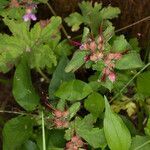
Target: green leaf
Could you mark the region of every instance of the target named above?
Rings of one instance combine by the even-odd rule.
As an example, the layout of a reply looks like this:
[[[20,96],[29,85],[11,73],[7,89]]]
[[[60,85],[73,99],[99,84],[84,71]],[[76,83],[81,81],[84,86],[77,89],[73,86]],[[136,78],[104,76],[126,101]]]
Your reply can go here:
[[[114,29],[115,31],[115,27],[114,27],[111,25],[109,25],[105,30],[103,33],[103,38],[104,36],[105,41],[109,41],[115,33]]]
[[[94,34],[96,34],[98,31],[98,29],[101,23],[102,19],[100,12],[101,8],[102,8],[102,4],[100,2],[100,4],[96,2],[96,4],[95,2],[93,7],[92,3],[87,1],[88,2],[83,1],[83,2],[79,4],[79,6],[81,10],[83,16],[84,24],[89,26]]]
[[[99,82],[95,81],[90,81],[89,84],[91,86],[92,90],[96,92],[97,91],[98,91],[101,86],[101,84]]]
[[[54,98],[54,93],[58,88],[63,81],[68,81],[74,79],[75,77],[73,73],[66,73],[64,70],[69,61],[67,57],[63,56],[60,61],[56,69],[53,74],[49,87],[49,95],[50,99],[54,99],[55,97]]]
[[[107,78],[105,82],[101,81],[100,80],[100,84],[111,92],[114,87],[113,83],[114,84],[113,82],[112,82]]]
[[[106,147],[107,143],[107,141],[106,141],[103,129],[95,128],[94,128],[90,130],[82,129],[84,130],[78,130],[78,134],[86,141],[87,141],[89,145],[90,145],[94,148],[96,149],[97,148],[102,148],[102,149]]]
[[[102,19],[112,19],[116,17],[118,17],[118,16],[120,13],[120,9],[116,7],[113,7],[109,6],[104,8],[101,10],[101,15]]]
[[[36,107],[39,103],[39,97],[35,91],[33,86],[32,83],[30,73],[30,71],[27,64],[25,59],[22,59],[22,60],[18,66],[17,66],[14,77],[13,84],[13,94],[18,104],[28,111],[32,111],[32,110],[36,109]]]
[[[23,51],[25,47],[24,46],[26,45],[22,44],[22,40],[18,38],[6,35],[7,34],[1,34],[0,37],[0,42],[1,40],[0,45],[0,71],[4,72],[4,73],[9,71],[13,66],[16,62],[17,58],[20,57],[23,52]]]
[[[49,68],[53,68],[51,67],[56,66],[57,62],[56,57],[54,53],[48,45],[43,45],[43,44],[39,46],[34,48],[35,49],[32,49],[31,53],[28,53],[29,63],[31,68],[42,68],[40,69]]]
[[[148,136],[138,136],[138,135],[132,139],[132,144],[130,150],[149,150],[150,148],[150,137]]]
[[[82,38],[82,43],[86,42],[88,38],[88,36],[90,32],[89,28],[85,27],[84,28]]]
[[[133,38],[129,40],[129,44],[131,45],[133,51],[140,52],[141,48],[139,47],[139,43],[137,38]]]
[[[65,147],[65,144],[66,142],[64,138],[64,130],[52,129],[54,130],[51,130],[49,131],[47,137],[48,135],[47,144],[47,149],[52,150],[50,149],[57,148],[61,148]]]
[[[75,130],[77,134],[80,135],[80,130],[82,133],[82,130],[86,130],[88,131],[92,129],[93,128],[93,124],[96,122],[96,118],[91,114],[86,115],[83,119],[82,119],[78,117],[76,117],[74,121],[70,122],[69,127],[66,131],[65,129],[65,138],[68,142],[74,134],[74,132]]]
[[[88,97],[85,101],[84,104],[85,109],[86,109],[95,116],[97,117],[103,112],[104,108],[105,105],[104,100],[102,96],[103,95],[98,94],[100,93],[95,92],[90,95]]]
[[[64,132],[65,134],[64,130],[60,129],[53,129],[49,130],[45,129],[45,133],[46,145],[46,150],[64,150],[61,148],[64,148],[66,143],[66,140],[64,138]],[[42,133],[40,132],[39,131],[36,135],[35,140],[39,149],[39,150],[43,150],[42,143],[43,145],[42,138]]]
[[[62,41],[55,47],[54,52],[57,56],[61,56],[60,57],[64,55],[67,56],[71,54],[72,52],[73,46],[70,45],[68,41],[69,40],[64,40]]]
[[[6,8],[1,12],[0,13],[1,16],[5,18],[14,19],[18,21],[23,21],[23,17],[25,13],[25,9],[22,8],[24,7],[19,6],[21,7],[15,8]]]
[[[15,118],[14,118],[8,121],[5,125],[3,131],[3,150],[15,150],[21,146],[26,140],[28,140],[32,133],[33,123],[33,121],[30,117],[26,116],[20,116]]]
[[[141,59],[139,54],[135,53],[131,53],[124,55],[121,59],[116,62],[116,67],[115,65],[116,68],[121,70],[128,69],[134,69],[139,68],[143,66],[143,63]]]
[[[80,26],[83,22],[83,17],[78,13],[76,12],[71,14],[70,13],[69,17],[65,18],[65,22],[69,25],[67,26],[73,27],[71,29],[73,32],[79,30]]]
[[[76,114],[80,109],[81,104],[79,103],[81,102],[77,102],[73,104],[72,104],[70,108],[68,109],[69,113],[69,120],[71,120]]]
[[[75,130],[77,134],[85,140],[94,148],[104,148],[107,144],[103,130],[104,129],[94,128],[93,129],[93,125],[96,121],[96,118],[91,114],[88,115],[83,118],[84,119],[76,118],[75,123]]]
[[[137,88],[138,92],[146,96],[150,96],[150,71],[146,71],[148,72],[145,72],[141,74],[137,77]]]
[[[18,149],[16,150],[21,150],[19,149],[24,150],[39,150],[37,147],[37,146],[33,141],[29,140],[27,141]]]
[[[92,114],[89,114],[87,115],[82,119],[78,117],[76,117],[75,122],[75,127],[77,134],[78,132],[78,131],[86,129],[86,130],[90,130],[95,126],[93,124],[95,123],[97,119],[96,120],[96,116],[95,118]]]
[[[146,135],[150,136],[150,118],[149,116],[147,123],[146,122],[146,127],[144,129]]]
[[[121,35],[121,36],[116,37],[115,41],[113,43],[112,48],[114,52],[121,52],[126,51],[129,46],[128,42],[127,41],[124,36],[125,35]]]
[[[70,71],[74,72],[75,71],[79,68],[85,63],[84,58],[87,54],[87,51],[76,51],[73,56],[73,57],[66,67],[65,70],[66,72],[70,72]]]
[[[14,36],[23,40],[21,41],[25,43],[23,44],[30,45],[30,40],[29,31],[29,27],[30,27],[28,23],[26,22],[19,22],[12,19],[4,18],[3,20],[6,25],[7,25]]]
[[[130,133],[128,129],[125,125],[121,118],[118,115],[111,111],[110,105],[109,104],[105,96],[105,105],[106,111],[105,109],[104,126],[104,131],[105,135],[108,145],[111,150],[129,150],[131,143],[131,137]]]
[[[50,22],[41,32],[40,36],[40,40],[45,41],[49,40],[50,38],[52,41],[53,37],[53,36],[57,35],[59,30],[60,24],[61,26],[62,21],[60,17],[53,17],[55,16],[51,17]]]
[[[55,93],[55,96],[59,97],[59,98],[71,101],[74,101],[81,100],[89,95],[92,91],[91,87],[86,83],[82,81],[78,80],[74,80],[67,82],[63,82],[59,88]]]

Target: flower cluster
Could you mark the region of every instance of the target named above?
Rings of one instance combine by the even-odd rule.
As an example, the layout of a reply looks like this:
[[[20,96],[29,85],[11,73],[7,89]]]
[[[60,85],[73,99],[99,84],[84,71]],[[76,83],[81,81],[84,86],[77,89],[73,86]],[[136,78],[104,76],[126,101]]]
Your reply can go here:
[[[69,112],[67,111],[54,110],[53,112],[54,116],[54,124],[56,128],[67,128],[69,124],[68,120],[67,119],[67,118],[69,114]]]
[[[109,53],[104,59],[105,67],[102,72],[102,78],[100,79],[105,80],[106,77],[108,77],[110,81],[114,82],[116,80],[116,76],[114,72],[115,62],[117,60],[121,59],[122,58],[122,54],[120,53]]]
[[[76,135],[72,137],[70,141],[66,143],[66,149],[64,150],[78,150],[79,148],[83,148],[84,144],[84,143],[80,137]]]
[[[105,81],[107,76],[108,78],[111,82],[114,82],[116,79],[116,75],[114,71],[115,64],[116,60],[120,60],[122,58],[122,54],[118,52],[119,53],[115,53],[109,52],[111,53],[106,53],[104,50],[104,39],[102,35],[99,35],[97,39],[96,40],[93,38],[89,38],[85,43],[81,44],[77,42],[72,43],[76,45],[76,46],[80,46],[80,50],[85,50],[90,52],[86,57],[85,55],[84,61],[86,62],[90,60],[91,61],[95,63],[96,63],[96,62],[101,60],[104,64],[105,67],[103,68],[102,72],[101,81]]]
[[[36,8],[37,6],[38,5],[32,3],[27,5],[26,6],[26,12],[24,16],[23,15],[23,19],[25,22],[33,20],[34,21],[38,20],[37,19],[37,18],[33,12]]]

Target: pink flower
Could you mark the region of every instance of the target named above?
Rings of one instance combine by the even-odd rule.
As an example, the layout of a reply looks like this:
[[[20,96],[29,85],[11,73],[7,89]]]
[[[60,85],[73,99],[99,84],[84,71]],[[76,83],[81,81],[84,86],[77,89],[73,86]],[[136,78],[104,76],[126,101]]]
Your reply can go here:
[[[111,82],[114,82],[116,80],[116,76],[114,72],[110,72],[110,75],[109,73],[108,77]]]
[[[96,41],[92,41],[89,46],[89,47],[92,52],[96,52],[95,51],[97,47],[96,43],[94,42]]]
[[[36,18],[35,14],[31,13],[27,13],[23,16],[23,20],[26,22],[31,20],[36,21],[37,20],[37,16]]]
[[[60,110],[56,110],[53,112],[56,117],[59,118],[63,116],[63,114]]]

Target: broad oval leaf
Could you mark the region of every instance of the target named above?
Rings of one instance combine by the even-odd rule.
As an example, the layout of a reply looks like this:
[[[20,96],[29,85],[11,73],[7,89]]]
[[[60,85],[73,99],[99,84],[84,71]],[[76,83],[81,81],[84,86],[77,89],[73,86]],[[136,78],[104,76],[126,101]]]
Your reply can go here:
[[[85,109],[86,109],[95,116],[97,117],[103,112],[105,104],[103,96],[96,92],[95,92],[90,95],[88,97],[85,101],[84,104]]]
[[[13,84],[13,94],[18,104],[28,111],[30,111],[34,110],[39,103],[39,97],[34,88],[32,84],[30,73],[30,71],[27,64],[25,59],[22,59],[22,60],[18,66],[17,66],[14,77]]]
[[[105,109],[104,126],[104,131],[105,135],[108,145],[111,150],[129,150],[131,143],[131,137],[130,133],[128,129],[122,120],[118,115],[111,111],[110,105],[109,104],[105,96],[105,105],[106,111]]]
[[[73,56],[73,57],[69,63],[68,64],[66,68],[65,69],[66,72],[70,72],[70,71],[74,72],[75,71],[79,68],[85,63],[84,58],[87,54],[87,51],[76,51]]]
[[[5,125],[3,131],[3,150],[15,150],[21,146],[26,140],[28,140],[32,133],[32,130],[34,122],[30,117],[26,116],[20,116],[15,118],[14,118],[8,121]]]
[[[59,97],[59,98],[71,101],[74,101],[81,100],[89,95],[92,91],[91,86],[86,83],[82,81],[78,80],[74,80],[67,82],[63,82],[59,88],[55,93],[55,96]]]
[[[116,67],[115,65],[116,68],[121,70],[128,69],[134,69],[139,68],[143,66],[143,63],[141,59],[139,54],[135,53],[131,53],[124,55],[121,59],[116,62]]]

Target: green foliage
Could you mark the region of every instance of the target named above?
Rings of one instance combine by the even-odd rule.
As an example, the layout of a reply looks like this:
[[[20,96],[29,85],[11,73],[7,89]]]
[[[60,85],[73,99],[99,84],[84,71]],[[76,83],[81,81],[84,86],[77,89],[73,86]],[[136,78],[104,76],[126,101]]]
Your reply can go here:
[[[103,8],[102,10],[102,4],[95,3],[93,7],[92,4],[93,3],[86,1],[88,2],[83,1],[79,6],[81,10],[82,14],[82,16],[78,13],[77,12],[73,13],[68,17],[65,20],[68,25],[72,27],[72,31],[76,31],[79,30],[81,24],[84,23],[84,24],[89,26],[94,34],[96,34],[98,31],[98,29],[101,24],[103,20],[107,19],[111,19],[117,17],[120,12],[119,8],[117,8],[109,6],[107,8]]]
[[[13,86],[13,94],[17,103],[21,106],[28,111],[32,111],[32,110],[36,109],[36,107],[39,103],[39,97],[36,92],[32,84],[30,73],[30,71],[25,59],[22,59],[22,60],[18,66],[17,66],[14,77]]]
[[[60,85],[62,81],[67,81],[71,80],[75,78],[73,73],[66,73],[64,70],[69,61],[65,56],[61,56],[63,57],[61,58],[59,63],[56,69],[53,74],[49,87],[49,95],[50,99],[54,99],[55,97],[54,98],[54,93],[58,88]]]
[[[48,145],[47,148],[50,150],[50,149],[57,148],[61,148],[65,146],[65,142],[66,142],[64,138],[64,130],[50,130],[48,133],[48,140],[47,138],[48,143],[47,141]]]
[[[70,101],[74,101],[81,100],[89,95],[92,91],[91,87],[86,83],[82,81],[78,80],[71,80],[73,81],[64,82],[60,85],[59,89],[55,92],[55,96],[56,96],[62,99]]]
[[[71,120],[76,114],[80,109],[81,104],[79,103],[81,102],[77,102],[73,104],[72,104],[70,108],[68,109],[69,111],[69,120]]]
[[[143,62],[142,62],[139,54],[135,53],[131,53],[124,55],[122,59],[118,61],[117,60],[116,67],[116,68],[121,70],[128,69],[134,69],[139,68],[143,66]]]
[[[32,53],[27,55],[30,55],[30,61],[29,59],[30,67],[33,68],[42,68],[40,69],[48,68],[52,68],[54,64],[55,67],[57,63],[57,61],[56,57],[52,49],[47,45],[40,45],[40,46],[33,49],[32,48]]]
[[[146,135],[150,136],[150,119],[149,117],[145,128],[144,129]]]
[[[145,72],[139,75],[137,79],[137,88],[138,92],[146,96],[150,96],[150,72],[148,71],[146,72]]]
[[[92,147],[96,149],[97,148],[102,148],[102,149],[106,147],[107,143],[105,137],[103,129],[95,128],[91,129],[90,131],[86,129],[82,129],[82,131],[80,128],[78,132],[81,137],[89,143]]]
[[[103,95],[99,95],[101,94],[94,92],[96,93],[92,93],[91,95],[87,96],[89,97],[85,100],[84,105],[85,109],[86,109],[95,116],[97,117],[103,112],[104,108],[104,100],[102,96]]]
[[[140,50],[138,39],[137,38],[133,38],[129,40],[129,43],[134,51],[139,52],[140,52],[141,48]]]
[[[150,146],[150,138],[147,136],[138,136],[138,135],[132,139],[132,144],[130,150],[149,150]]]
[[[75,71],[84,64],[85,60],[84,62],[84,58],[87,54],[87,52],[85,51],[76,51],[74,54],[72,59],[68,64],[65,69],[66,72],[71,72],[69,71],[74,72]]]
[[[43,30],[38,22],[37,22],[31,30],[30,32],[29,27],[29,23],[13,20],[15,19],[9,19],[6,17],[3,19],[4,23],[8,26],[13,35],[14,36],[1,35],[1,39],[5,42],[0,42],[0,71],[6,72],[10,70],[12,68],[8,66],[13,66],[22,55],[28,55],[28,59],[27,60],[29,64],[30,68],[40,68],[42,69],[47,68],[51,68],[57,64],[57,60],[56,57],[57,57],[54,52],[54,50],[60,39],[59,31],[58,29],[61,23],[61,18],[59,17],[53,17],[52,16],[51,21]],[[57,35],[56,37],[54,36]]]
[[[67,34],[62,24],[62,19],[57,16],[53,16],[49,19],[45,20],[40,20],[44,14],[40,15],[40,8],[45,6],[52,10],[50,3],[48,5],[48,0],[34,0],[30,3],[22,2],[22,0],[17,1],[22,5],[10,7],[10,1],[1,0],[0,5],[0,14],[6,27],[6,33],[0,34],[0,72],[6,73],[12,70],[8,75],[14,73],[12,92],[16,102],[25,110],[21,112],[13,112],[19,116],[12,119],[5,123],[1,116],[1,125],[4,125],[3,131],[3,150],[52,150],[95,149],[102,150],[106,149],[115,150],[146,150],[150,149],[150,121],[149,117],[150,111],[150,85],[150,72],[148,67],[150,63],[145,66],[139,55],[140,50],[137,39],[133,38],[128,41],[124,35],[116,34],[115,28],[110,20],[116,17],[120,14],[119,8],[110,6],[106,7],[102,7],[102,3],[94,3],[87,1],[83,1],[78,5],[82,13],[74,12],[67,17],[65,21],[73,31],[77,31],[83,34],[76,37]],[[23,15],[29,15],[29,21],[23,21]],[[32,15],[36,15],[37,19],[33,24]],[[8,81],[5,86],[12,83]],[[107,95],[108,100],[102,96]],[[6,110],[0,110],[1,114]],[[124,115],[115,114],[119,112]],[[64,35],[61,37],[61,30]],[[37,4],[37,9],[33,4]],[[141,69],[138,73],[136,69]],[[12,111],[6,111],[8,114]]]
[[[128,150],[130,148],[131,142],[131,136],[129,131],[125,125],[120,117],[116,114],[112,112],[109,104],[105,96],[105,105],[106,111],[105,109],[104,126],[104,131],[105,135],[108,145],[109,146],[111,150]]]
[[[20,149],[25,150],[38,150],[38,148],[36,144],[32,141],[29,140],[25,142],[20,148]],[[19,150],[19,149],[18,148],[18,150]]]
[[[68,23],[69,26],[72,26],[72,31],[76,31],[79,30],[80,26],[83,22],[83,18],[82,17],[79,13],[75,12],[76,13],[72,13],[70,16],[70,19],[69,17],[64,20]]]
[[[3,131],[3,150],[15,150],[20,147],[23,143],[29,139],[32,134],[32,129],[33,131],[32,127],[33,129],[34,120],[27,116],[20,116],[15,118],[14,118],[8,121],[5,125]]]
[[[114,52],[120,52],[124,51],[128,49],[128,45],[129,45],[124,36],[122,35],[117,37],[116,37],[115,41],[113,43],[112,48]]]

